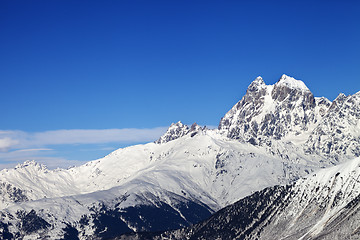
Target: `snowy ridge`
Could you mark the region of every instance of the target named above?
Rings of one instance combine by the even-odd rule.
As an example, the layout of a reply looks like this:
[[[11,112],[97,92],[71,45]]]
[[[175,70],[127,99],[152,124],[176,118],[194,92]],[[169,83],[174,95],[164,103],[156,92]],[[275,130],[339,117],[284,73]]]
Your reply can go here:
[[[163,233],[159,235],[153,235],[151,239],[218,239],[292,239],[358,239],[360,235],[358,228],[360,216],[360,157],[340,165],[318,171],[285,187],[281,186],[270,187],[255,193],[221,210],[205,221],[188,228]]]
[[[284,74],[283,74],[279,81],[278,81],[277,85],[283,85],[287,87],[288,88],[292,89],[296,89],[304,91],[310,91],[303,81],[299,80],[296,80],[295,78],[288,76]]]

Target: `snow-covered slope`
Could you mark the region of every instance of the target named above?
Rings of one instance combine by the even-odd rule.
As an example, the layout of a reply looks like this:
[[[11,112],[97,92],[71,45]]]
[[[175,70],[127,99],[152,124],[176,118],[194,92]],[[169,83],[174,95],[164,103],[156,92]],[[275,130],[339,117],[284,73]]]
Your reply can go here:
[[[18,166],[14,169],[0,171],[0,181],[19,190],[24,197],[15,202],[67,196],[83,194],[119,186],[124,186],[134,180],[140,180],[147,184],[155,185],[177,194],[181,194],[192,199],[200,199],[215,210],[221,207],[262,188],[277,184],[285,184],[319,168],[327,165],[306,155],[293,155],[294,161],[287,159],[282,159],[270,153],[259,147],[229,139],[213,131],[201,132],[193,136],[189,135],[163,144],[150,143],[143,145],[139,145],[117,150],[102,159],[90,162],[84,165],[66,170],[62,169],[49,170],[45,167],[34,162],[27,162]],[[4,198],[2,203],[5,208],[12,203]],[[4,190],[11,196],[16,196]]]
[[[323,169],[295,182],[291,185],[270,187],[249,196],[221,210],[205,221],[188,228],[152,236],[153,239],[269,239],[360,239],[359,227],[360,215],[360,157],[335,167]]]
[[[149,191],[150,184],[145,184],[140,181],[133,181],[125,187],[115,187],[107,190],[78,195],[53,198],[45,198],[20,204],[15,204],[2,211],[0,217],[0,239],[4,239],[4,231],[13,237],[8,239],[44,239],[61,239],[66,235],[76,231],[76,235],[68,239],[107,239],[126,232],[158,231],[168,229],[174,229],[190,225],[210,216],[212,210],[199,201],[192,201],[184,197],[165,190],[156,186],[151,186],[151,191]]]
[[[194,135],[190,134],[172,141],[162,144],[149,143],[118,150],[102,159],[90,162],[82,166],[65,170],[48,170],[44,167],[34,162],[28,162],[13,169],[1,171],[1,181],[7,182],[17,189],[21,189],[21,201],[11,202],[3,200],[3,222],[7,222],[16,215],[20,208],[28,215],[33,208],[38,216],[51,225],[54,230],[43,233],[52,236],[58,236],[64,233],[65,223],[70,223],[85,239],[99,232],[97,223],[93,223],[89,229],[81,228],[82,216],[96,222],[96,217],[90,218],[100,209],[101,203],[105,204],[107,211],[118,211],[123,212],[130,207],[148,206],[149,196],[153,196],[152,207],[163,205],[171,206],[173,212],[179,212],[175,205],[186,206],[190,204],[195,209],[190,217],[193,221],[183,217],[171,218],[173,227],[179,227],[194,223],[206,217],[212,212],[256,191],[272,185],[287,183],[322,166],[319,162],[315,162],[305,156],[300,161],[292,163],[278,158],[255,146],[227,138],[213,131],[203,132]],[[163,230],[140,224],[138,220],[124,221],[126,231],[140,231]],[[22,232],[17,228],[9,228],[14,232]],[[184,215],[184,208],[179,214]]]
[[[190,127],[179,122],[171,125],[166,133],[156,142],[119,149],[101,159],[89,162],[81,166],[68,169],[49,170],[44,166],[31,160],[14,168],[0,171],[0,206],[3,216],[1,221],[4,225],[11,223],[11,232],[25,236],[30,234],[14,223],[28,214],[39,216],[52,227],[43,224],[44,233],[53,236],[60,236],[66,227],[86,239],[91,235],[99,236],[103,230],[111,226],[101,225],[98,217],[105,217],[99,213],[111,213],[113,218],[120,219],[123,231],[141,231],[162,230],[154,227],[156,223],[148,224],[149,217],[126,219],[125,215],[119,214],[132,209],[140,209],[150,205],[153,210],[163,206],[169,206],[168,224],[164,229],[179,227],[194,223],[210,213],[264,188],[280,184],[287,184],[315,171],[358,156],[360,145],[358,130],[360,114],[360,99],[357,94],[347,97],[341,95],[332,103],[325,98],[315,98],[302,81],[283,75],[275,85],[266,85],[260,76],[249,87],[246,94],[222,119],[217,130],[210,130],[194,124]],[[194,211],[189,215],[185,209],[176,206],[191,206]],[[89,225],[83,224],[82,216],[86,216]],[[25,211],[17,219],[19,209]],[[108,231],[109,236],[116,233]],[[52,206],[59,206],[55,210]],[[327,152],[330,141],[331,146]]]

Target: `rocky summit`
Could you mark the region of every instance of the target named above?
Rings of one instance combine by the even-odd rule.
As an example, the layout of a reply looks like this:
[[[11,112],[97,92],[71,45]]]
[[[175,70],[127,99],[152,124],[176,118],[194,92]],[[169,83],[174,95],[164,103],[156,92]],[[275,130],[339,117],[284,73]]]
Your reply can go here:
[[[226,134],[229,138],[242,140],[255,145],[262,145],[269,144],[269,140],[280,140],[292,135],[298,135],[307,132],[311,132],[316,124],[322,119],[320,112],[326,111],[330,104],[327,106],[319,103],[303,82],[287,76],[283,75],[277,83],[273,85],[266,85],[260,76],[251,83],[245,95],[221,120],[218,129]]]
[[[282,150],[278,148],[278,143],[295,143],[307,154],[315,154],[323,156],[330,159],[334,162],[338,162],[345,158],[351,158],[359,156],[360,136],[358,128],[360,110],[359,112],[359,93],[349,96],[341,94],[332,102],[323,97],[319,98],[315,97],[302,81],[297,80],[284,74],[274,85],[266,85],[261,77],[256,78],[250,85],[244,97],[231,109],[225,115],[221,120],[218,128],[220,132],[230,138],[260,146],[267,146],[272,151]]]

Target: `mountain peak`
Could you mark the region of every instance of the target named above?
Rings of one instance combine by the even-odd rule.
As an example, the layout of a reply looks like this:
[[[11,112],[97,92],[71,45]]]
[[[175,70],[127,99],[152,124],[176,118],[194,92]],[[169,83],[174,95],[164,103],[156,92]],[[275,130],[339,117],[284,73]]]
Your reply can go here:
[[[207,129],[206,126],[204,127],[199,126],[196,122],[191,125],[191,127],[182,123],[181,121],[180,121],[176,123],[172,123],[164,135],[163,135],[154,143],[158,144],[162,144],[179,138],[191,133],[191,137],[195,136],[198,133],[203,131]]]
[[[310,91],[303,81],[299,80],[296,80],[296,79],[285,74],[283,74],[279,80],[275,85],[276,86],[285,86],[291,89],[295,89],[303,91]]]
[[[16,165],[15,168],[15,169],[28,168],[32,168],[45,171],[47,170],[47,166],[43,164],[39,163],[34,160],[26,160],[24,163]]]
[[[263,78],[260,76],[258,76],[254,81],[255,83],[255,81],[264,83]]]
[[[172,123],[169,128],[179,128],[177,127],[183,128],[185,125],[180,121],[176,122],[178,123]]]
[[[342,99],[346,98],[346,95],[344,93],[340,93],[336,98],[334,101],[342,100]]]
[[[195,122],[191,125],[190,130],[191,131],[197,131],[201,129],[203,129]]]
[[[249,91],[255,91],[266,86],[266,85],[262,77],[260,76],[259,76],[249,85],[248,90]]]
[[[166,133],[159,138],[155,143],[160,144],[168,142],[176,139],[185,135],[189,132],[189,127],[181,122],[181,121],[176,122],[178,123],[172,123],[168,129],[167,129]]]
[[[308,130],[321,116],[315,111],[316,103],[314,96],[302,81],[294,79],[295,78],[283,74],[277,83],[270,86],[265,84],[260,76],[252,82],[243,98],[229,110],[220,121],[218,129],[226,134],[230,138],[248,142],[254,145],[261,144],[268,144],[272,139],[279,140],[291,135],[300,133]]]

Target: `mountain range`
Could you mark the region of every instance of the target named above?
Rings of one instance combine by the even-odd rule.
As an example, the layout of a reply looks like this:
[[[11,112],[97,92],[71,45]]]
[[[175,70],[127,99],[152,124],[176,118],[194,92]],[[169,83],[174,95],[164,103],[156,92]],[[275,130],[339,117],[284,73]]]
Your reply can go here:
[[[350,239],[359,237],[358,211],[360,184],[359,166],[360,162],[360,92],[349,96],[341,94],[332,102],[324,97],[315,97],[302,81],[284,75],[273,85],[266,85],[261,77],[256,78],[250,85],[242,99],[231,108],[220,121],[218,129],[209,129],[195,124],[188,126],[180,122],[174,123],[156,142],[119,149],[102,158],[74,168],[50,170],[34,161],[28,161],[13,168],[0,171],[0,238],[5,239],[84,239],[159,238],[166,237],[176,239],[334,239],[338,236],[345,236]],[[155,234],[149,232],[163,232]]]

